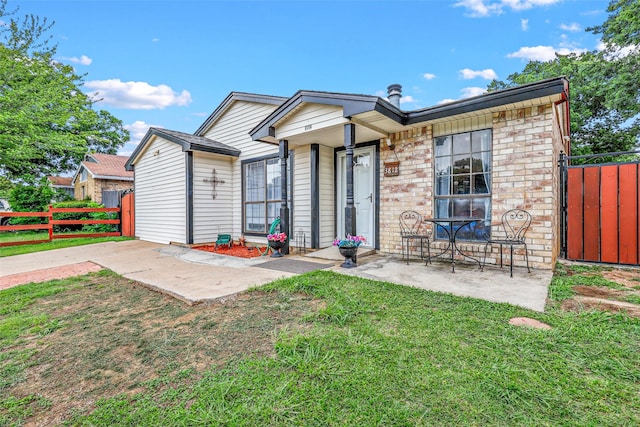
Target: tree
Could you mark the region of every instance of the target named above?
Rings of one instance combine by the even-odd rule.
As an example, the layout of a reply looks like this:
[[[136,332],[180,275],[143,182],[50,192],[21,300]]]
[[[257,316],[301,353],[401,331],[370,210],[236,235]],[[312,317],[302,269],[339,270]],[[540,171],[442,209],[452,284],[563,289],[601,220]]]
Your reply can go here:
[[[30,14],[19,22],[12,17],[16,12],[6,12],[6,0],[0,0],[0,19],[10,18],[8,25],[0,26],[0,171],[8,177],[15,180],[27,175],[38,177],[57,174],[74,170],[87,152],[92,151],[113,154],[129,139],[129,133],[122,127],[122,122],[104,110],[97,111],[93,109],[94,101],[81,91],[84,76],[77,75],[72,67],[55,61],[56,46],[50,46],[46,33],[54,24]]]
[[[509,75],[506,82],[494,81],[487,87],[490,91],[532,82],[550,77],[566,76],[570,83],[570,106],[572,146],[572,154],[592,154],[610,152],[631,151],[640,144],[640,81],[637,70],[640,69],[640,49],[638,44],[640,21],[640,6],[637,0],[613,0],[607,10],[612,13],[603,25],[587,30],[602,34],[606,49],[578,55],[556,55],[555,59],[547,62],[533,61],[528,63],[522,72]]]

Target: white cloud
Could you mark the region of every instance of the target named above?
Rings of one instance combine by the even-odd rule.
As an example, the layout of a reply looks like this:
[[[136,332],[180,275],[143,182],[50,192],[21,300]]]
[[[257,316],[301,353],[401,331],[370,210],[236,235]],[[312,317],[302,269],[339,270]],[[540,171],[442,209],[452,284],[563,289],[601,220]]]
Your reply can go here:
[[[454,6],[466,8],[470,13],[470,16],[475,17],[484,17],[492,15],[499,15],[503,13],[505,9],[510,9],[516,11],[528,10],[535,7],[552,5],[561,1],[562,0],[459,0]]]
[[[529,20],[527,19],[521,19],[521,25],[522,31],[528,31],[529,27]]]
[[[519,58],[534,61],[539,61],[546,62],[555,59],[555,54],[557,53],[561,55],[578,54],[586,53],[587,49],[572,49],[564,47],[562,48],[555,48],[551,46],[535,46],[533,47],[522,47],[517,51],[507,55],[508,58]]]
[[[163,109],[169,106],[185,106],[191,103],[191,94],[185,90],[179,93],[174,92],[172,88],[166,85],[153,86],[146,82],[123,82],[118,79],[110,79],[108,80],[98,80],[86,82],[84,86],[91,90],[96,92],[94,98],[101,99],[104,103],[116,108],[137,109],[149,110],[154,109]]]
[[[461,89],[461,96],[457,99],[446,98],[437,102],[437,105],[441,105],[472,97],[484,94],[487,92],[486,88],[478,87],[468,87]]]
[[[442,100],[438,102],[437,101],[437,105],[440,105],[449,103],[457,101],[455,99],[447,98]]]
[[[143,121],[138,120],[131,124],[123,126],[124,128],[130,132],[130,139],[128,143],[137,146],[142,139],[145,135],[150,127],[155,127],[162,128],[162,126],[157,125],[149,124]]]
[[[570,24],[561,24],[560,27],[563,31],[576,32],[581,31],[582,29],[580,25],[576,23],[572,23]]]
[[[155,37],[150,40],[154,43],[161,41],[160,40],[160,39],[156,37]]]
[[[422,75],[424,76],[423,77],[427,80],[431,80],[437,77],[435,76],[437,75],[430,73],[426,73]]]
[[[473,79],[479,77],[489,80],[496,79],[498,77],[494,70],[490,69],[481,70],[475,71],[467,68],[460,70],[460,77],[463,79]]]
[[[76,57],[61,57],[62,60],[68,61],[72,63],[83,65],[89,65],[92,63],[92,59],[85,55],[81,55],[80,58]]]
[[[461,90],[462,94],[461,99],[472,97],[476,96],[481,95],[487,92],[487,88],[477,87],[466,87]]]
[[[598,51],[602,51],[609,50],[604,57],[608,60],[613,60],[625,57],[631,54],[636,52],[640,53],[640,45],[631,45],[623,47],[618,46],[614,44],[610,47],[606,44],[600,40],[596,48]]]
[[[410,95],[406,95],[408,96],[402,96],[400,99],[400,104],[409,103],[413,103],[418,102]]]

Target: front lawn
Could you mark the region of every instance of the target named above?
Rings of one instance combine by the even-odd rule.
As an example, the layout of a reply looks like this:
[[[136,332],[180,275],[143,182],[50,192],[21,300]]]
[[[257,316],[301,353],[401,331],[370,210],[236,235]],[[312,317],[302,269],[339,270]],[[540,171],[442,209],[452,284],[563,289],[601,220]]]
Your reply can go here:
[[[512,306],[447,295],[322,271],[278,281],[219,304],[190,307],[174,299],[150,291],[108,271],[80,277],[21,286],[0,292],[0,425],[117,425],[140,426],[212,425],[280,426],[320,425],[449,426],[640,426],[640,320],[624,314],[598,311],[564,312],[557,302],[544,314]],[[551,331],[510,326],[508,320],[517,316],[533,317],[552,326]],[[568,294],[553,287],[549,295]]]

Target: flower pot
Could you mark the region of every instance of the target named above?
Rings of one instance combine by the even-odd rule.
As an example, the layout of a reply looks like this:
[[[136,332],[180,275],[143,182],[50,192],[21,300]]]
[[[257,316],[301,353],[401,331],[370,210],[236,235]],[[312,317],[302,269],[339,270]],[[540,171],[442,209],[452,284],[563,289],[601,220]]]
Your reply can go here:
[[[281,241],[270,240],[269,239],[268,244],[273,250],[271,257],[282,257],[283,255],[281,252],[281,250],[284,246],[285,243]]]
[[[350,247],[338,247],[340,254],[345,257],[345,262],[340,267],[346,268],[350,268],[357,267],[357,254],[358,246],[352,246]]]

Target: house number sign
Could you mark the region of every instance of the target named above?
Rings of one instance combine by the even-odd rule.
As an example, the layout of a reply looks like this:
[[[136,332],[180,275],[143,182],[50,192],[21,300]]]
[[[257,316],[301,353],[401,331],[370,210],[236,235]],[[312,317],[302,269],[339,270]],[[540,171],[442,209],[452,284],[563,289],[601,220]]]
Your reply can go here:
[[[394,161],[392,162],[384,162],[384,176],[387,177],[398,176],[399,174],[399,161]]]

